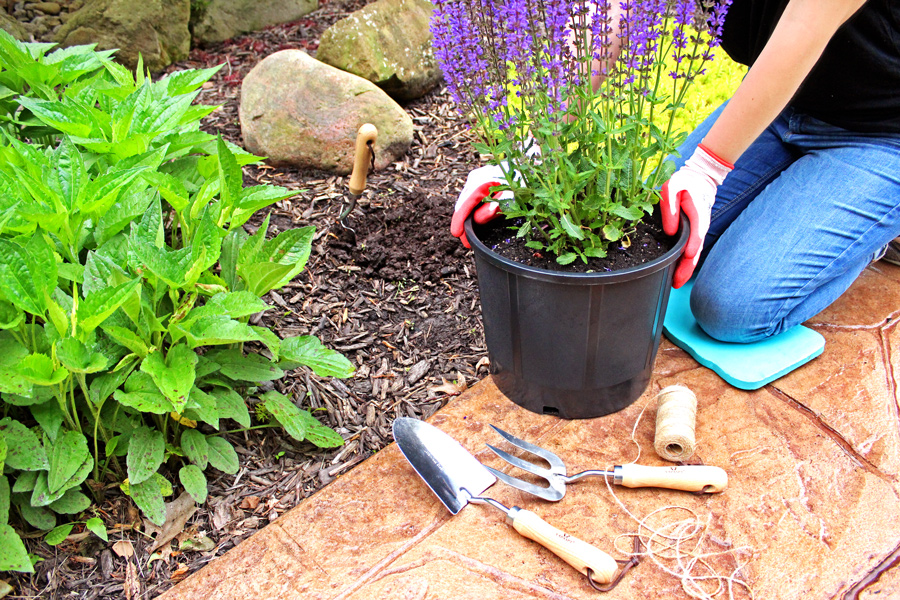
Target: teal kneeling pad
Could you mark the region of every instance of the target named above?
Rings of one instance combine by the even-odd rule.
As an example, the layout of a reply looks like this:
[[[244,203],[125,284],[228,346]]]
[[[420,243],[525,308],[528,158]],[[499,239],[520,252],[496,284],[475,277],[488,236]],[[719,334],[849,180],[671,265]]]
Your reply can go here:
[[[822,353],[824,349],[825,341],[822,335],[804,326],[800,325],[782,333],[761,341],[746,344],[723,342],[713,339],[700,328],[691,312],[689,300],[694,281],[690,281],[681,288],[672,290],[664,322],[664,332],[672,342],[686,351],[701,364],[711,369],[730,384],[740,389],[751,390],[757,389],[799,367]]]

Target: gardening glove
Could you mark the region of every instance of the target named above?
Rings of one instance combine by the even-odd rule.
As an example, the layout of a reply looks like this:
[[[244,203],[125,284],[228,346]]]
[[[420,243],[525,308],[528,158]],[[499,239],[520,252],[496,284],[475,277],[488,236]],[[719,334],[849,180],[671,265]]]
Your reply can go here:
[[[502,168],[495,164],[477,168],[470,172],[456,203],[451,223],[451,234],[459,239],[467,249],[471,247],[464,232],[464,224],[467,217],[474,211],[474,222],[480,224],[484,224],[497,217],[500,213],[500,205],[497,201],[482,202],[489,194],[490,188],[506,184],[504,169],[509,172],[508,164],[504,162]],[[525,157],[539,164],[541,154],[540,147],[530,135],[521,148]],[[496,192],[491,196],[495,200],[502,200],[512,198],[514,193],[507,191]],[[518,173],[514,177],[518,180]]]
[[[459,239],[467,249],[471,247],[466,237],[464,229],[464,223],[467,217],[474,211],[474,222],[481,224],[487,223],[501,213],[499,203],[495,201],[483,202],[490,194],[490,188],[501,185],[506,183],[503,169],[496,165],[489,165],[472,170],[469,174],[457,200],[451,222],[451,234]],[[512,191],[494,192],[491,197],[498,201],[512,197]]]
[[[710,226],[711,212],[716,196],[717,188],[734,166],[714,154],[711,150],[700,144],[691,157],[662,187],[662,198],[661,202],[663,227],[666,234],[673,235],[677,232],[680,219],[679,213],[683,211],[688,218],[690,225],[689,239],[675,271],[673,287],[679,288],[690,279],[699,260],[705,237]]]

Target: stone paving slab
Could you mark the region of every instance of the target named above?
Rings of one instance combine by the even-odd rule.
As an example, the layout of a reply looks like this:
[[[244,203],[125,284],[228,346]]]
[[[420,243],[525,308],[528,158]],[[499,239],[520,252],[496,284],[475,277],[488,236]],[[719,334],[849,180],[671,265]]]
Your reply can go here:
[[[486,493],[502,502],[535,511],[552,524],[622,558],[640,519],[667,505],[690,509],[708,526],[698,553],[713,554],[705,560],[714,572],[747,581],[756,599],[900,599],[900,432],[896,375],[900,370],[900,269],[877,263],[836,304],[807,323],[827,338],[824,355],[758,391],[737,391],[664,339],[648,391],[628,409],[600,419],[569,421],[528,413],[505,398],[488,377],[437,413],[431,420],[488,465],[510,471],[484,445],[501,442],[488,426],[489,422],[563,456],[570,472],[631,462],[641,450],[640,464],[666,465],[653,451],[655,395],[663,387],[676,383],[690,387],[699,398],[696,458],[729,471],[729,487],[724,493],[704,497],[670,490],[609,488],[598,478],[571,485],[561,503],[548,503],[497,482]],[[501,513],[485,505],[471,505],[452,517],[409,466],[395,445],[390,445],[162,596],[165,600],[253,598],[354,599],[470,599],[595,598],[599,595],[571,567],[506,525]],[[673,560],[644,558],[607,599],[687,598]],[[686,518],[685,510],[670,510],[652,517],[655,524]],[[745,589],[735,586],[734,598],[750,598]],[[710,573],[697,565],[698,576]]]

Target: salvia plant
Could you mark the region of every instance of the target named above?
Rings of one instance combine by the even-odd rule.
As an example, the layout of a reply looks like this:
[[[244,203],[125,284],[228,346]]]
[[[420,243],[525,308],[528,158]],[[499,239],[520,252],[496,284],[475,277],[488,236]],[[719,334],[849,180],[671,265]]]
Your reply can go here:
[[[713,57],[729,1],[680,0],[437,0],[432,29],[436,57],[444,72],[449,91],[479,137],[478,151],[491,155],[506,175],[506,184],[497,189],[512,190],[512,197],[501,202],[503,215],[517,223],[516,235],[525,239],[529,247],[554,254],[560,264],[606,256],[609,243],[627,244],[636,223],[652,212],[661,185],[675,169],[667,157],[673,154],[685,135],[673,126],[687,89]]]
[[[207,467],[234,474],[239,470],[237,453],[222,433],[229,428],[280,426],[293,438],[327,448],[342,445],[343,439],[290,398],[259,383],[280,379],[288,370],[306,366],[319,376],[348,377],[353,364],[312,336],[281,338],[268,328],[252,324],[251,317],[270,309],[261,297],[286,285],[304,269],[315,233],[311,226],[268,235],[268,216],[251,236],[243,226],[254,213],[297,192],[272,185],[244,186],[241,166],[260,160],[198,127],[202,118],[216,108],[194,103],[199,89],[218,69],[182,71],[153,82],[138,69],[135,75],[88,46],[51,51],[47,45],[20,43],[0,30],[0,86],[4,86],[0,137],[0,441],[0,570],[32,571],[32,562],[13,524],[47,531],[46,542],[60,544],[77,525],[106,539],[106,529],[91,507],[109,485],[119,485],[154,524],[166,519],[165,499],[179,486],[201,504],[207,497]],[[254,425],[247,402],[258,405],[268,422]]]

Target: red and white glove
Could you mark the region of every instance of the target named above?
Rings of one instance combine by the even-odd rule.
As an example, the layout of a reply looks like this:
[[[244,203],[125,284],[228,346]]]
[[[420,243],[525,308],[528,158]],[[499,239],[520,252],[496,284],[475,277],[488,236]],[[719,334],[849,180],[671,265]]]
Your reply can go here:
[[[689,280],[699,260],[705,237],[710,226],[711,212],[716,196],[717,188],[734,168],[732,164],[717,156],[708,148],[700,144],[691,157],[662,187],[662,198],[661,202],[663,227],[666,234],[673,235],[678,231],[681,210],[685,213],[690,223],[690,235],[682,257],[679,262],[674,275],[673,288],[679,288]]]
[[[467,217],[474,211],[474,221],[479,224],[485,224],[500,214],[500,206],[498,202],[494,201],[483,203],[484,199],[490,195],[490,188],[505,184],[506,180],[503,169],[496,165],[489,165],[472,170],[469,174],[456,203],[451,222],[451,234],[459,239],[467,249],[471,247],[466,237],[464,229],[464,223]],[[496,201],[512,197],[512,191],[494,192],[492,196]]]

